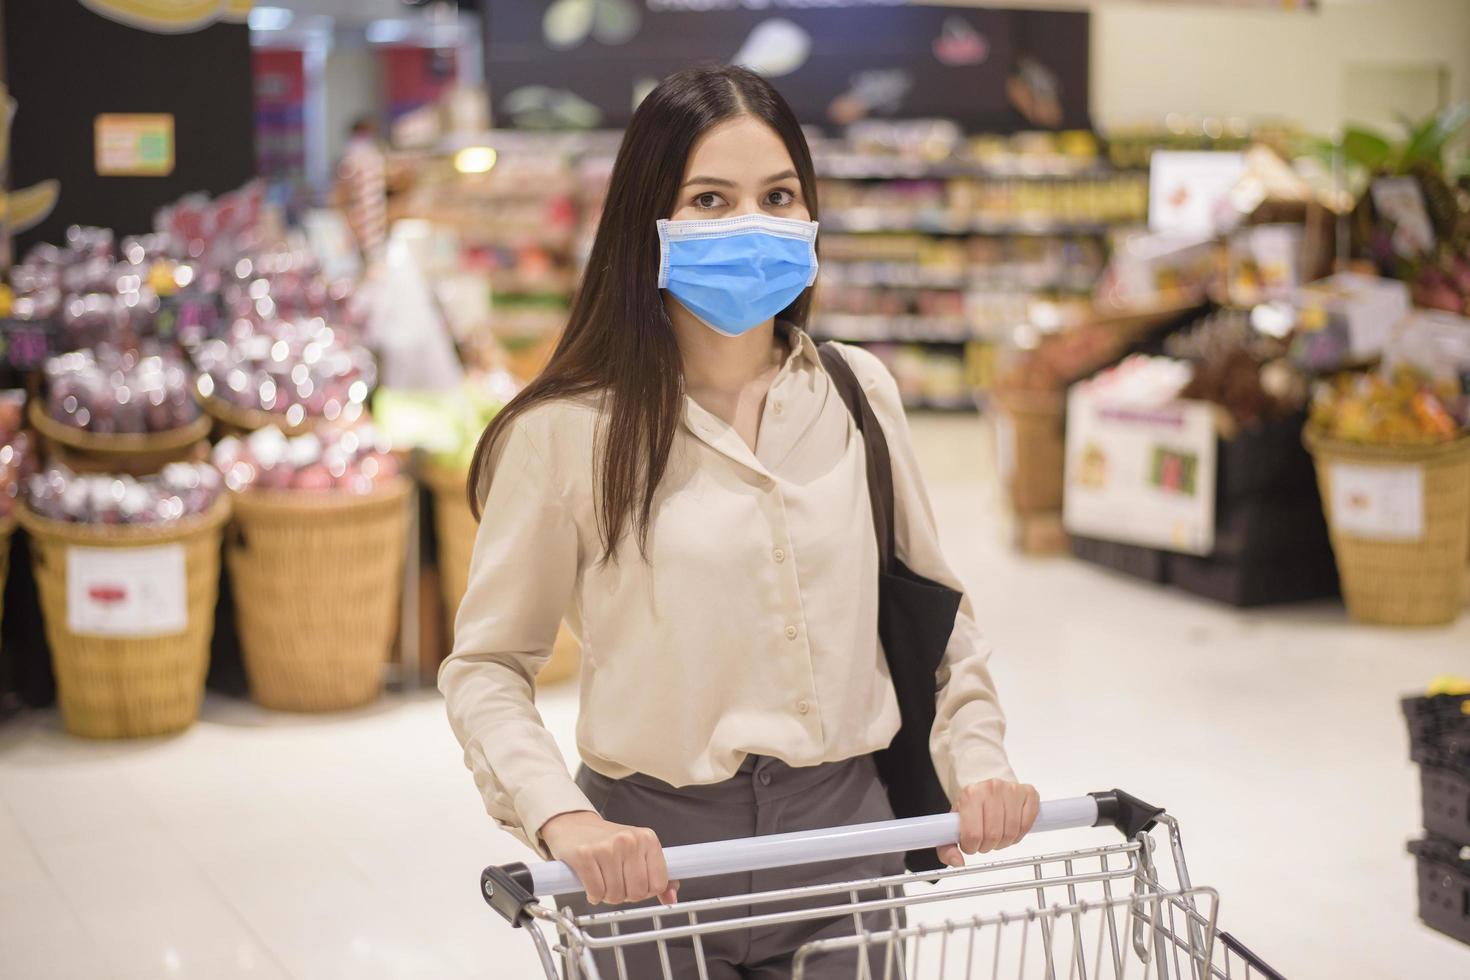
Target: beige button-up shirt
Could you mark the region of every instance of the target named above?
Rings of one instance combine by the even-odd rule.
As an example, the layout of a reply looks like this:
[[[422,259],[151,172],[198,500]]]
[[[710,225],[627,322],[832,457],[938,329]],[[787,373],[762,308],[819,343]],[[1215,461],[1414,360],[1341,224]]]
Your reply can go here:
[[[616,779],[637,771],[679,786],[729,779],[747,754],[769,755],[796,767],[838,761],[886,747],[899,727],[897,702],[877,634],[877,548],[867,491],[863,440],[806,335],[791,331],[792,350],[769,389],[754,451],[733,428],[686,397],[685,416],[655,501],[645,563],[633,539],[624,540],[615,562],[603,563],[594,507],[597,406],[593,400],[562,400],[537,406],[518,418],[500,445],[456,625],[454,649],[438,673],[450,721],[492,818],[545,855],[536,833],[552,815],[593,807],[578,788],[534,704],[534,677],[548,659],[562,617],[583,643],[577,749],[589,768]],[[965,598],[938,674],[938,716],[930,738],[933,757],[947,791],[991,777],[1013,778],[1002,745],[1004,723],[987,665],[988,653]],[[961,590],[942,554],[895,382],[879,360],[863,349],[841,349],[862,383],[890,446],[895,483],[897,555],[915,572]]]

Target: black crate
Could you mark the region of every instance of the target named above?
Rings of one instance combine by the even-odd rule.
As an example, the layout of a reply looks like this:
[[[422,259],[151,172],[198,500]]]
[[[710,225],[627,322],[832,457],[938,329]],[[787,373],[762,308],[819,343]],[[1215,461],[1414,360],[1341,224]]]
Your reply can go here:
[[[1470,756],[1428,752],[1423,754],[1419,753],[1423,826],[1426,831],[1459,845],[1470,846]]]
[[[1182,590],[1208,599],[1243,608],[1307,601],[1338,596],[1339,587],[1336,567],[1329,550],[1326,555],[1309,556],[1306,560],[1248,561],[1226,558],[1172,554],[1167,557],[1169,582]]]
[[[1420,919],[1427,925],[1466,944],[1470,944],[1470,849],[1432,836],[1409,842],[1408,851],[1416,857]]]
[[[1217,510],[1214,546],[1210,557],[1230,559],[1249,564],[1279,561],[1307,565],[1334,564],[1329,534],[1320,499],[1315,493],[1306,498],[1283,498],[1259,495],[1217,503]]]
[[[1267,494],[1279,498],[1317,498],[1317,488],[1315,472],[1311,457],[1302,443],[1302,431],[1307,420],[1306,411],[1301,411],[1281,420],[1271,421],[1242,430],[1232,439],[1219,441],[1217,455],[1217,499],[1228,504],[1244,497]]]
[[[1446,747],[1445,740],[1452,739],[1465,748],[1452,748],[1452,751],[1470,752],[1470,694],[1464,695],[1442,695],[1409,697],[1401,700],[1401,707],[1405,717],[1411,740],[1416,748],[1425,743],[1437,748]]]
[[[1158,584],[1164,584],[1167,580],[1167,564],[1165,552],[1141,546],[1108,541],[1074,535],[1071,539],[1072,555],[1082,560],[1137,578]]]

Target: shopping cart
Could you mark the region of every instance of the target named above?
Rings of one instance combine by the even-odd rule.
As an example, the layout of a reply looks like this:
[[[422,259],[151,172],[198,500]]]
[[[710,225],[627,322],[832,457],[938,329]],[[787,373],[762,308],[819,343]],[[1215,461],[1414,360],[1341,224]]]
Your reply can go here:
[[[1227,933],[1217,930],[1217,896],[1212,889],[1193,886],[1188,875],[1178,823],[1161,809],[1116,790],[1042,804],[1032,833],[1101,826],[1115,827],[1125,839],[1090,848],[924,872],[578,915],[538,903],[538,897],[580,893],[577,876],[563,862],[491,866],[481,876],[482,897],[509,922],[530,934],[548,980],[682,980],[671,964],[692,962],[699,980],[710,980],[704,945],[715,933],[771,927],[805,920],[852,919],[850,933],[807,942],[793,956],[792,980],[839,975],[865,980],[947,980],[952,977],[1139,978],[1143,980],[1282,980],[1280,975]],[[958,816],[954,813],[829,829],[666,848],[665,855],[671,880],[837,861],[937,846],[958,840]],[[1173,858],[1174,876],[1161,877],[1155,856],[1160,828]]]

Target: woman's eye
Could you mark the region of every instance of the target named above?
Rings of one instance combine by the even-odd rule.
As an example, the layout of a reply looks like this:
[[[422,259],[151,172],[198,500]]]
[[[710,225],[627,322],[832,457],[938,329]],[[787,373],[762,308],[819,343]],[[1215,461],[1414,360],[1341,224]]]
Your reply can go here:
[[[724,203],[719,194],[712,192],[705,192],[696,196],[693,202],[697,208],[708,209],[717,207]]]
[[[776,189],[768,193],[766,203],[771,206],[781,207],[785,207],[794,203],[795,197],[790,191],[783,189]]]

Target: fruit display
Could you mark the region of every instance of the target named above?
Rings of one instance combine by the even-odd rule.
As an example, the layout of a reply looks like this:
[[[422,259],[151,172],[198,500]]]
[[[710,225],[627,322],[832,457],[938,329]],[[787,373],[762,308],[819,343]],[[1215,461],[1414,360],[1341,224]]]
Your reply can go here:
[[[261,331],[233,333],[230,338],[208,341],[196,348],[193,359],[200,372],[197,389],[204,398],[216,398],[238,408],[284,415],[288,423],[295,426],[310,418],[349,422],[358,420],[377,377],[375,361],[366,349],[345,341],[319,318],[300,322],[274,321]]]
[[[322,492],[331,490],[365,495],[398,474],[398,465],[386,439],[374,427],[365,425],[354,428],[331,428],[290,438],[274,427],[258,430],[244,439],[228,437],[215,446],[212,458],[230,491],[239,492],[254,489]]]
[[[1043,336],[1031,348],[1014,352],[1001,374],[998,387],[1005,390],[1039,393],[1059,392],[1075,381],[1097,370],[1118,357],[1124,349],[1125,339],[1116,331],[1100,323],[1087,323],[1080,326]]]
[[[378,390],[373,399],[373,422],[395,447],[421,449],[429,453],[435,465],[458,472],[468,471],[479,438],[496,415],[517,392],[519,385],[507,371],[488,372],[468,379],[458,390],[451,392],[433,392]]]
[[[51,418],[66,425],[100,434],[122,434],[169,431],[186,426],[199,417],[199,408],[191,390],[192,372],[180,355],[172,349],[145,347],[143,351],[121,351],[105,344],[95,349],[78,350],[49,359],[44,367],[47,381],[46,411]]]
[[[221,301],[232,333],[237,334],[251,327],[269,327],[273,322],[318,319],[331,322],[338,331],[345,329],[356,336],[363,324],[364,311],[352,302],[354,294],[349,281],[326,279],[314,254],[303,246],[281,247],[239,254],[226,271],[221,289]]]
[[[1422,445],[1451,441],[1460,435],[1467,420],[1467,398],[1452,381],[1434,380],[1413,368],[1401,367],[1388,376],[1380,374],[1349,374],[1319,383],[1314,391],[1311,409],[1311,426],[1324,437],[1346,441],[1384,445]]]
[[[1222,310],[1167,338],[1164,347],[1167,355],[1193,363],[1193,376],[1181,396],[1211,402],[1225,407],[1237,425],[1247,427],[1271,420],[1284,418],[1299,410],[1306,400],[1307,386],[1304,376],[1286,359],[1287,346],[1282,338],[1256,329],[1245,311]]]
[[[173,521],[207,511],[219,496],[223,483],[217,470],[208,464],[179,462],[168,464],[156,475],[139,479],[125,475],[77,474],[61,466],[53,466],[31,477],[29,483],[29,507],[37,513],[53,520],[74,523],[129,524],[149,524]]]
[[[12,512],[16,501],[22,497],[27,482],[34,473],[36,466],[36,457],[30,436],[22,429],[22,410],[27,395],[21,390],[0,391],[0,517],[8,517]]]

